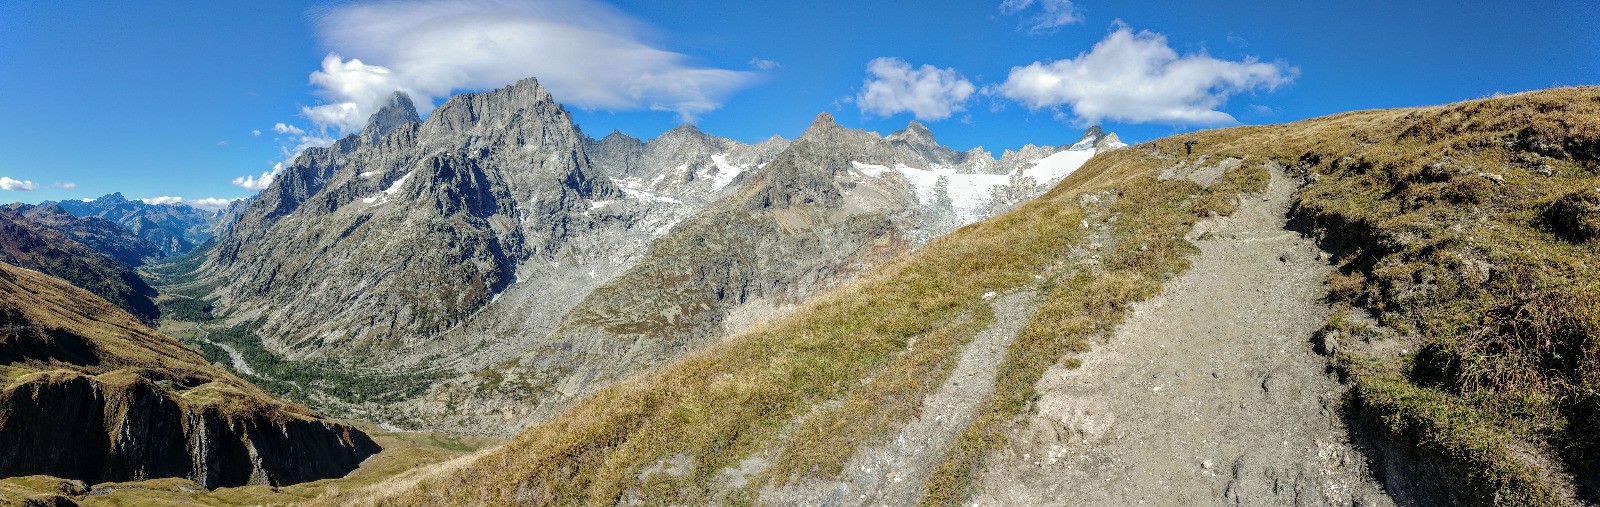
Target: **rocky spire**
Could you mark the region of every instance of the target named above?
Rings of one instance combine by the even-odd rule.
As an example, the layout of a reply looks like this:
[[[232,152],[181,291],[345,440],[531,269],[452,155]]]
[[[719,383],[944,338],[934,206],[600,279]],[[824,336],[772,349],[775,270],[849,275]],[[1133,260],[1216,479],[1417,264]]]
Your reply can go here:
[[[390,97],[387,103],[378,111],[370,117],[361,132],[363,137],[369,137],[375,139],[380,139],[396,128],[411,123],[416,123],[421,121],[412,101],[407,94],[401,91],[396,91]]]
[[[891,141],[901,140],[911,144],[933,147],[939,146],[931,131],[926,126],[915,120],[911,120],[905,129],[890,134],[887,139]]]
[[[814,138],[824,135],[826,130],[830,129],[837,126],[833,116],[825,111],[817,115],[813,121],[803,133],[800,137],[801,139]]]
[[[1091,149],[1095,148],[1097,144],[1105,135],[1100,126],[1096,125],[1089,128],[1083,135],[1080,140],[1069,147],[1068,150],[1079,151]]]

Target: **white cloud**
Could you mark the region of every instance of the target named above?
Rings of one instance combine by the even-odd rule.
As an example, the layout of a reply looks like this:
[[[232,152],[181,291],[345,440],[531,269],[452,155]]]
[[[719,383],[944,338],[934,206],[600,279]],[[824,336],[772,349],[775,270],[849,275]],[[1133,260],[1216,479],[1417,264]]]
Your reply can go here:
[[[929,65],[913,68],[911,64],[896,58],[883,57],[872,60],[867,66],[868,76],[854,102],[860,110],[866,113],[886,117],[903,112],[911,112],[917,119],[933,121],[948,118],[955,112],[963,111],[965,102],[976,90],[976,86],[952,68],[940,69]]]
[[[224,147],[229,145],[229,142],[225,140],[221,140],[216,143],[216,145],[220,147]]]
[[[233,202],[242,198],[215,198],[215,197],[192,200],[174,196],[161,196],[152,198],[141,198],[139,200],[147,204],[158,205],[170,205],[185,204],[197,208],[211,210],[217,210],[225,208]]]
[[[272,170],[264,172],[257,176],[247,175],[234,178],[231,183],[236,186],[250,190],[262,190],[269,186],[277,174],[281,172],[282,168],[282,164],[276,164]]]
[[[1016,15],[1037,5],[1036,12],[1026,17],[1019,26],[1019,30],[1032,34],[1045,34],[1055,32],[1059,27],[1082,22],[1083,18],[1074,5],[1071,0],[1003,0],[999,7],[1001,13],[1005,15]]]
[[[303,129],[280,122],[273,125],[273,131],[280,134],[285,134],[302,135],[305,133]]]
[[[226,208],[234,202],[243,198],[205,198],[189,201],[188,204],[197,208],[215,210]]]
[[[685,56],[647,44],[648,28],[631,17],[597,0],[553,0],[541,2],[515,2],[508,0],[403,0],[346,4],[324,10],[317,18],[319,36],[331,52],[311,78],[327,103],[304,109],[303,114],[320,125],[352,133],[396,90],[406,91],[425,113],[434,99],[449,96],[453,91],[496,88],[534,75],[560,102],[583,108],[611,110],[662,110],[675,112],[686,121],[719,107],[728,95],[755,82],[757,73],[696,66]]]
[[[325,147],[331,145],[336,141],[330,137],[306,134],[296,136],[291,139],[295,144],[292,148],[287,145],[279,146],[283,158],[274,164],[271,170],[263,172],[258,175],[245,175],[234,178],[231,183],[236,186],[251,190],[261,190],[270,185],[275,177],[296,158],[307,149],[315,147]],[[280,123],[273,128],[281,133],[304,132],[300,129]]]
[[[993,91],[1035,110],[1067,106],[1080,123],[1093,123],[1106,119],[1140,123],[1213,124],[1234,123],[1233,117],[1217,109],[1232,95],[1255,90],[1271,91],[1292,81],[1298,70],[1281,64],[1260,62],[1253,58],[1236,61],[1221,60],[1202,54],[1180,56],[1168,46],[1165,36],[1148,31],[1134,33],[1128,26],[1121,26],[1087,52],[1072,59],[1046,63],[1038,62],[1011,70],[1007,80]]]
[[[77,186],[75,182],[58,182],[52,184],[51,187],[54,188],[71,190],[76,188]]]
[[[32,191],[41,188],[39,185],[31,181],[23,180],[17,180],[7,177],[0,177],[0,190],[15,191]]]
[[[258,130],[253,130],[251,131],[251,135],[257,137],[261,135],[261,131],[257,129]]]
[[[763,71],[771,71],[782,67],[781,63],[773,60],[764,59],[757,57],[750,59],[749,64],[753,67]]]

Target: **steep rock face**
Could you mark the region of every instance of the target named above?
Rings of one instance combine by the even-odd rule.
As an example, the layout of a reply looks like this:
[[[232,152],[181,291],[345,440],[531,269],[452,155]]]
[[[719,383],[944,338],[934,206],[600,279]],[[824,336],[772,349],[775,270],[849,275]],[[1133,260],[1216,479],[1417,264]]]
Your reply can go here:
[[[446,364],[465,371],[483,368],[545,345],[542,340],[588,293],[645,258],[649,244],[718,199],[737,192],[746,175],[755,172],[772,160],[792,142],[776,137],[760,143],[746,144],[706,134],[690,126],[681,126],[645,142],[615,132],[602,140],[584,139],[584,154],[596,170],[611,179],[622,195],[590,200],[584,215],[591,223],[588,229],[568,230],[561,252],[552,258],[533,257],[517,266],[517,282],[495,296],[465,323],[429,340],[445,346],[443,354],[430,347],[414,347],[403,360],[414,360],[426,354],[435,355],[434,364]]]
[[[112,193],[90,201],[73,200],[41,203],[41,206],[56,204],[69,213],[82,217],[95,217],[107,219],[130,231],[147,243],[159,249],[163,256],[178,255],[189,252],[213,238],[217,223],[222,217],[221,213],[199,209],[183,204],[150,204],[140,201],[129,201],[120,193]]]
[[[930,131],[916,123],[887,137],[839,126],[825,113],[770,162],[739,176],[737,188],[655,241],[637,264],[585,296],[560,322],[558,327],[515,363],[445,385],[418,406],[424,417],[458,429],[499,433],[548,416],[571,400],[626,374],[663,363],[704,346],[751,323],[777,316],[810,296],[911,249],[929,238],[1009,207],[1048,188],[1094,154],[1099,135],[1084,136],[1090,147],[1071,151],[1031,148],[1026,155],[1011,154],[1002,162],[979,150],[962,153],[936,144]],[[669,172],[624,171],[623,189],[642,193],[641,182],[698,181],[679,175],[701,173],[687,164],[657,163]],[[618,133],[598,142],[620,162],[650,160],[650,149]],[[696,153],[698,131],[682,127],[661,137],[679,144],[667,153]],[[979,174],[975,169],[1009,168],[1005,174]],[[720,146],[700,148],[698,160]],[[1070,160],[1047,160],[1059,152]],[[991,192],[974,194],[972,187]]]
[[[67,235],[86,246],[130,267],[142,266],[146,259],[163,257],[165,253],[159,246],[151,244],[132,232],[109,220],[93,216],[79,217],[68,212],[58,204],[51,203],[35,206],[19,203],[5,206],[12,211],[49,228]]]
[[[129,268],[101,254],[60,232],[19,214],[11,208],[0,208],[0,261],[35,270],[66,280],[107,300],[141,319],[148,321],[157,318],[159,311],[151,299],[157,292]]]
[[[207,487],[259,484],[279,485],[344,475],[380,449],[370,438],[352,427],[322,419],[308,410],[281,401],[211,365],[173,339],[153,331],[94,295],[45,275],[0,262],[0,400],[0,467],[0,477],[48,475],[93,483],[183,476]]]
[[[264,336],[293,356],[314,355],[356,347],[386,349],[408,340],[421,339],[457,325],[515,280],[517,267],[531,258],[553,263],[569,254],[570,239],[605,225],[588,213],[592,202],[622,197],[619,189],[592,166],[581,150],[582,138],[567,113],[532,79],[492,92],[454,97],[438,108],[426,122],[418,123],[410,102],[400,95],[370,121],[366,129],[327,148],[308,150],[250,205],[210,255],[205,269],[229,283],[219,293],[219,307],[265,318]]]

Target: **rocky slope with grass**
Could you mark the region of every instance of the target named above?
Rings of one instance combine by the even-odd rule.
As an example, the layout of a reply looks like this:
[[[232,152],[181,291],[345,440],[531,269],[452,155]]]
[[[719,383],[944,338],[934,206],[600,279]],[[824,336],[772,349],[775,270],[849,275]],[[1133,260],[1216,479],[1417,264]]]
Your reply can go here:
[[[1095,129],[1074,146],[1030,147],[995,159],[979,149],[963,154],[938,144],[926,128],[916,123],[888,136],[840,127],[824,113],[796,140],[748,171],[733,164],[756,158],[737,150],[718,155],[714,140],[687,126],[672,130],[640,149],[618,133],[601,140],[600,159],[621,162],[622,187],[635,194],[701,185],[728,189],[724,197],[708,204],[652,243],[635,265],[588,293],[521,357],[458,379],[419,401],[413,419],[423,424],[477,432],[503,433],[551,416],[576,399],[628,374],[659,365],[705,347],[750,324],[779,316],[811,297],[910,250],[929,238],[1016,204],[1058,181],[1100,150],[1116,149],[1121,143]],[[770,142],[746,148],[770,155],[779,148]],[[658,141],[671,149],[649,150]],[[710,160],[699,166],[680,160]]]
[[[67,234],[44,223],[38,222],[20,213],[29,209],[25,205],[0,208],[0,261],[35,270],[63,279],[104,299],[144,321],[154,321],[160,312],[152,299],[157,293],[131,268],[77,241]]]
[[[0,420],[0,477],[46,475],[90,484],[171,477],[186,478],[206,488],[252,484],[283,485],[344,475],[379,449],[368,436],[350,426],[322,418],[307,409],[286,403],[209,363],[173,339],[149,329],[132,316],[84,290],[38,272],[0,262]]]
[[[1038,200],[939,238],[806,303],[788,314],[601,390],[464,468],[370,500],[378,505],[506,503],[599,504],[684,503],[1042,503],[1049,492],[1116,505],[1153,493],[1164,501],[1330,504],[1572,505],[1594,502],[1593,416],[1599,281],[1590,266],[1599,253],[1600,88],[1568,88],[1424,108],[1355,112],[1288,124],[1203,131],[1101,154]],[[897,447],[898,435],[931,435],[925,416],[960,424],[959,434],[931,446]],[[997,366],[981,373],[969,366],[1002,345]],[[1216,304],[1224,322],[1187,315]],[[1274,304],[1294,309],[1287,319],[1273,317]],[[1192,437],[1202,442],[1167,453]]]

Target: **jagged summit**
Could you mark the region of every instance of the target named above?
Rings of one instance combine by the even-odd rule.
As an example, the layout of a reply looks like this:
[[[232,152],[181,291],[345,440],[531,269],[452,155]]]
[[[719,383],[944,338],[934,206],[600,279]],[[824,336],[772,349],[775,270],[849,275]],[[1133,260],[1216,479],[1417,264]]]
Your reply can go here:
[[[119,192],[114,192],[89,201],[94,204],[115,204],[127,202],[129,201]]]
[[[911,120],[905,129],[890,134],[886,139],[890,141],[903,141],[914,144],[920,144],[930,146],[939,146],[932,132],[926,126],[915,120]]]
[[[1095,149],[1101,151],[1126,147],[1128,145],[1121,141],[1115,132],[1107,134],[1094,144]]]
[[[1098,124],[1089,128],[1078,141],[1070,146],[1067,150],[1079,151],[1091,149],[1097,147],[1098,143],[1106,136],[1102,129]]]
[[[712,137],[708,134],[700,130],[696,125],[685,123],[677,126],[663,133],[651,142],[670,141],[684,139],[708,139]]]
[[[825,111],[817,115],[813,121],[802,134],[799,138],[807,138],[808,136],[821,135],[823,129],[838,126],[833,116]]]
[[[363,136],[369,136],[375,138],[381,138],[398,127],[408,124],[420,122],[421,120],[410,97],[402,91],[395,91],[384,106],[370,117],[361,132]]]

